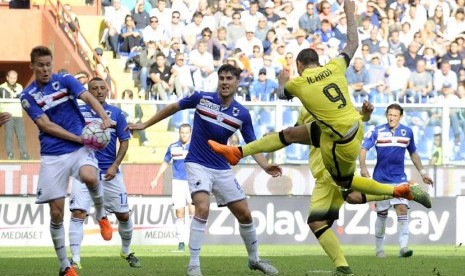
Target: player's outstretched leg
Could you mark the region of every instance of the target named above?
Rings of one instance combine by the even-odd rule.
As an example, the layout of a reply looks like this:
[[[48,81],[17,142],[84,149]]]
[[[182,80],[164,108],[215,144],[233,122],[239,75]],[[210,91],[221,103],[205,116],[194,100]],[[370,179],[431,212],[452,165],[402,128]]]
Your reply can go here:
[[[395,186],[393,196],[396,197],[401,197],[409,200],[413,200],[419,203],[425,207],[427,208],[431,208],[432,206],[432,201],[430,195],[426,192],[422,190],[418,184],[414,184],[410,183],[411,184],[406,184]]]
[[[234,147],[226,145],[221,144],[212,140],[208,140],[208,143],[211,149],[215,152],[225,157],[229,164],[234,165],[235,165],[239,162],[242,157],[242,153],[239,147]]]

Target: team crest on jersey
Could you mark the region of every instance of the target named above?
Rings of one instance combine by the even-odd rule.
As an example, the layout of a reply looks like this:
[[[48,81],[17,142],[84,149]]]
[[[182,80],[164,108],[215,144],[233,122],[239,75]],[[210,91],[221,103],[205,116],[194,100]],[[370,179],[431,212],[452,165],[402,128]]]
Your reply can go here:
[[[406,136],[406,130],[404,129],[401,130],[401,135],[404,136]]]
[[[29,102],[25,99],[24,98],[21,102],[21,104],[24,109],[28,109],[30,106]]]
[[[56,91],[60,90],[59,89],[59,82],[55,82],[53,83],[52,84],[52,88]]]
[[[237,109],[239,108],[233,107],[233,111],[232,112],[233,116],[238,116],[239,115],[239,111],[241,110]]]
[[[221,123],[224,119],[224,116],[222,114],[218,114],[216,119],[218,120],[216,121]]]

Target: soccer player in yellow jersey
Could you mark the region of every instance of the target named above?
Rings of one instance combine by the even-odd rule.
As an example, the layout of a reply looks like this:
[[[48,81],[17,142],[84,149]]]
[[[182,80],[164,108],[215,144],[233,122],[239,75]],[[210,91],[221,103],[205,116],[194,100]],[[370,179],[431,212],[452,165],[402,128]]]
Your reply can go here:
[[[355,6],[353,1],[348,0],[343,4],[347,20],[347,43],[340,55],[324,66],[320,66],[318,54],[312,49],[305,49],[300,52],[296,59],[299,77],[289,80],[289,73],[283,69],[278,78],[280,85],[280,98],[290,99],[295,96],[299,98],[304,106],[315,119],[317,124],[321,130],[320,142],[321,154],[324,165],[337,185],[347,189],[355,190],[365,194],[394,196],[416,201],[426,207],[431,208],[431,197],[416,185],[405,184],[396,186],[380,184],[372,179],[355,176],[356,160],[360,150],[364,132],[360,114],[355,109],[350,99],[347,81],[345,77],[345,71],[358,46],[358,36],[354,14]],[[209,145],[214,151],[223,155],[232,165],[237,164],[240,158],[259,152],[270,152],[288,144],[284,135],[280,133],[279,138],[275,135],[262,139],[253,146],[246,145],[240,148],[222,145],[210,140]],[[312,139],[315,134],[311,133]]]

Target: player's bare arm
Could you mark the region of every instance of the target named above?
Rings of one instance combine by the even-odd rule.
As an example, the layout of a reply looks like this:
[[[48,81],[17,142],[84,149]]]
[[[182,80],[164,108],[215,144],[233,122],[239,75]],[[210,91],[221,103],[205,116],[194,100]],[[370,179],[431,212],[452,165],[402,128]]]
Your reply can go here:
[[[366,162],[366,160],[367,150],[363,148],[360,151],[359,158],[360,168],[360,172],[361,176],[365,177],[370,178],[371,176],[367,169]]]
[[[158,180],[161,176],[166,170],[167,169],[169,164],[167,162],[163,162],[154,179],[150,184],[152,189],[153,189],[157,186],[158,182]]]
[[[420,156],[415,152],[410,154],[411,159],[413,163],[419,172],[422,178],[422,179],[425,184],[433,185],[433,181],[431,177],[427,174],[427,172],[424,168],[422,164]]]
[[[45,114],[44,114],[34,121],[35,122],[39,129],[43,132],[49,135],[66,140],[67,140],[78,143],[82,143],[81,137],[74,134],[66,130],[57,124],[51,121],[47,115]]]
[[[96,111],[99,116],[102,120],[102,129],[111,128],[109,127],[114,127],[115,124],[110,118],[107,114],[103,107],[99,102],[89,91],[84,91],[86,92],[81,93],[80,98],[82,100],[92,108],[92,110]]]
[[[176,102],[166,106],[166,107],[159,111],[150,118],[150,119],[145,122],[134,124],[129,124],[127,128],[128,129],[132,131],[135,130],[142,130],[147,128],[172,115],[181,110],[181,109],[178,102]]]
[[[118,168],[123,160],[125,156],[128,149],[129,143],[128,139],[124,141],[119,141],[119,146],[115,160],[111,166],[108,169],[105,175],[105,180],[112,180],[116,175]]]
[[[345,0],[344,3],[344,11],[346,15],[347,23],[347,43],[342,52],[346,54],[349,58],[350,59],[352,59],[359,45],[359,41],[358,37],[357,26],[354,13],[355,13],[355,1],[349,0]]]
[[[282,175],[282,168],[275,164],[269,164],[267,160],[262,153],[258,153],[253,155],[252,156],[259,166],[264,170],[270,175],[273,177],[277,177]]]

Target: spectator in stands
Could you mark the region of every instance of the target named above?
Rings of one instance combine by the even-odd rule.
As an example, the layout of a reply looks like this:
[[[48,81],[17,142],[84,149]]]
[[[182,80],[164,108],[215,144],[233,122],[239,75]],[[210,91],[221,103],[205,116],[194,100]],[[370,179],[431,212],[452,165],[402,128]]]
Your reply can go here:
[[[285,55],[285,62],[283,66],[283,70],[287,70],[289,73],[291,79],[299,76],[294,54],[291,52],[286,52]]]
[[[318,30],[314,33],[321,37],[321,42],[325,43],[324,44],[328,43],[329,39],[335,36],[334,30],[333,32],[330,22],[326,19],[323,19],[321,22],[321,29]]]
[[[207,50],[212,55],[214,59],[214,64],[215,68],[217,68],[224,63],[225,58],[226,54],[226,50],[225,48],[216,38],[212,37],[213,33],[211,29],[207,27],[202,30],[201,34],[203,42],[206,44]],[[194,49],[198,49],[198,44],[194,45]]]
[[[453,40],[459,35],[464,32],[465,32],[465,12],[463,7],[459,7],[461,8],[457,8],[453,13],[453,15],[447,22],[447,27],[446,25],[445,35],[449,40]]]
[[[168,29],[171,21],[172,14],[172,10],[169,8],[167,8],[167,5],[166,0],[158,0],[155,7],[151,9],[149,13],[150,17],[154,16],[158,18],[159,22],[159,23],[165,30]]]
[[[179,11],[173,11],[171,17],[171,24],[169,24],[166,30],[167,37],[170,39],[174,37],[178,38],[182,38],[183,32],[185,27],[185,23],[182,21],[180,17],[181,15]]]
[[[369,17],[363,17],[361,22],[361,26],[357,28],[359,40],[362,41],[369,38],[370,36],[370,32],[374,27],[371,23],[371,21]]]
[[[261,12],[257,11],[259,10],[259,5],[258,1],[252,0],[254,1],[250,1],[250,4],[249,9],[241,12],[242,23],[246,25],[247,26],[256,27],[258,24],[258,20],[259,18],[264,16]]]
[[[214,69],[214,64],[213,55],[207,51],[207,46],[205,41],[202,40],[198,42],[198,48],[191,51],[189,55],[189,65],[191,65],[192,69],[194,85],[195,89],[201,91],[215,91],[217,86],[217,82],[218,76]]]
[[[412,72],[414,72],[417,68],[417,63],[419,60],[423,60],[423,56],[418,53],[420,48],[420,46],[417,42],[413,41],[409,44],[407,51],[404,54],[405,62],[405,66]]]
[[[71,6],[68,4],[64,4],[61,16],[63,17],[62,28],[68,33],[73,33],[77,32],[77,28],[80,28],[79,21],[77,17],[77,16],[72,10]]]
[[[151,67],[156,61],[157,48],[157,44],[153,41],[148,41],[146,44],[146,49],[141,52],[139,58],[140,71],[139,72],[139,96],[143,99],[148,99],[150,96],[146,93],[149,91],[148,88],[149,71]]]
[[[440,166],[443,164],[442,159],[442,141],[441,128],[439,127],[435,127],[434,132],[433,141],[433,145],[432,154],[429,160],[429,164],[435,166]]]
[[[268,0],[265,5],[265,15],[267,22],[269,22],[270,25],[272,25],[280,19],[280,17],[279,15],[275,13],[274,9],[275,7],[275,3],[272,1]]]
[[[315,7],[313,2],[308,2],[306,5],[306,11],[299,19],[298,25],[300,29],[304,30],[308,33],[312,33],[312,34],[316,32],[316,30],[321,29],[321,21],[318,15],[315,14]]]
[[[353,65],[349,66],[346,71],[346,76],[348,83],[349,92],[355,101],[359,103],[363,102],[363,100],[368,98],[369,91],[365,90],[364,86],[369,85],[370,81],[368,72],[364,66],[364,62],[362,58],[356,57],[353,61]]]
[[[258,78],[251,83],[249,90],[251,101],[275,101],[275,92],[278,87],[278,82],[266,78],[267,72],[266,68],[261,68],[258,73]]]
[[[143,29],[143,37],[145,44],[149,41],[155,41],[159,49],[163,49],[164,48],[168,45],[169,41],[165,30],[159,23],[159,19],[155,16],[151,16],[150,19],[150,25]]]
[[[290,39],[294,38],[293,37],[291,33],[287,27],[287,20],[286,18],[282,18],[276,22],[273,26],[273,27],[276,32],[278,40],[287,43],[289,40]]]
[[[150,17],[147,11],[145,11],[145,4],[144,0],[137,0],[135,8],[131,11],[131,14],[133,18],[136,27],[142,34],[143,29],[149,25],[150,25]]]
[[[217,33],[216,37],[225,50],[225,57],[227,57],[233,54],[234,48],[234,46],[228,43],[227,36],[227,31],[225,27],[220,27],[217,29]]]
[[[174,37],[173,39],[172,37],[170,44],[170,48],[162,52],[166,53],[165,57],[166,55],[167,64],[171,66],[173,66],[175,62],[176,56],[178,53],[182,53],[184,52],[182,48],[181,50],[181,43],[180,38],[178,38]]]
[[[125,23],[121,30],[120,36],[122,40],[122,43],[120,47],[119,52],[128,54],[134,51],[140,51],[143,42],[142,39],[142,35],[140,31],[136,27],[132,15],[126,15],[125,19]]]
[[[111,80],[109,74],[109,70],[106,59],[103,56],[103,49],[99,47],[94,49],[94,51],[97,56],[94,56],[94,62],[92,65],[93,75],[101,78],[106,81],[106,82],[110,88],[111,86]]]
[[[295,38],[289,41],[289,42],[286,47],[286,51],[288,52],[292,52],[294,56],[297,56],[300,51],[302,50],[310,47],[310,41],[309,43],[307,39],[307,34],[304,30],[300,29],[299,28],[295,34]]]
[[[428,11],[429,18],[433,20],[438,28],[436,30],[441,32],[445,32],[445,27],[444,29],[445,24],[449,19],[451,12],[450,7],[448,1],[442,0],[434,0],[430,3]]]
[[[413,32],[417,32],[421,30],[426,22],[426,17],[422,18],[418,18],[417,7],[418,6],[414,3],[409,6],[407,15],[403,18],[401,23],[404,24],[402,23],[408,22],[410,25]]]
[[[440,65],[440,70],[438,70],[434,73],[433,80],[433,86],[435,91],[439,92],[442,88],[444,83],[447,83],[451,85],[453,91],[456,91],[457,89],[458,80],[457,75],[454,71],[451,70],[451,66],[448,61],[442,61]]]
[[[381,63],[381,58],[380,53],[376,52],[372,54],[371,53],[371,58],[369,63],[365,65],[366,70],[367,69],[369,77],[369,84],[364,88],[368,91],[375,87],[381,83],[386,83],[386,69]]]
[[[273,29],[271,29],[267,32],[266,37],[262,44],[264,53],[269,55],[276,50],[278,43],[278,39],[276,33],[277,32]]]
[[[396,63],[389,68],[388,67],[387,73],[389,77],[388,81],[388,85],[392,94],[396,100],[401,102],[401,103],[405,102],[406,91],[411,72],[408,68],[404,66],[405,62],[405,58],[403,54],[396,54]]]
[[[253,55],[253,47],[256,46],[260,47],[260,51],[263,52],[263,43],[259,39],[254,36],[255,32],[255,27],[249,26],[247,26],[245,35],[241,37],[236,41],[235,45],[236,49],[239,48],[241,49],[243,53],[245,53],[247,57],[249,57]]]
[[[389,52],[394,55],[401,54],[402,54],[406,51],[406,47],[405,46],[399,39],[399,31],[397,30],[393,30],[389,36],[389,41],[388,39],[389,47]]]
[[[390,103],[394,100],[386,84],[382,83],[378,83],[375,87],[370,90],[369,99],[370,102],[374,104],[377,103],[386,103],[384,104]]]
[[[258,21],[257,26],[255,30],[255,37],[261,41],[263,42],[266,38],[268,32],[271,28],[267,23],[266,17],[262,16],[258,18]]]
[[[19,96],[23,90],[22,85],[17,82],[18,78],[17,72],[13,70],[8,70],[6,77],[6,82],[0,85],[0,98],[11,99],[18,99],[16,102],[0,103],[0,108],[3,112],[7,111],[11,113],[11,117],[8,121],[4,123],[5,127],[5,151],[6,151],[8,160],[14,159],[13,140],[13,135],[15,135],[18,143],[20,156],[20,160],[28,160],[29,156],[27,152],[24,123],[22,113],[21,103],[19,102]]]
[[[232,15],[232,22],[228,24],[226,28],[227,30],[227,39],[228,43],[234,45],[235,48],[237,48],[235,44],[238,39],[239,41],[239,38],[244,37],[246,33],[245,30],[246,26],[242,23],[241,18],[241,13],[239,12],[234,12]]]
[[[418,60],[416,67],[416,71],[412,72],[409,79],[408,84],[406,95],[408,102],[423,103],[428,103],[430,99],[434,98],[435,94],[433,90],[433,82],[432,75],[426,71],[426,64],[424,60]]]
[[[285,43],[281,41],[278,41],[277,44],[275,51],[272,51],[271,55],[273,63],[277,63],[281,65],[281,68],[286,65],[286,60]]]
[[[227,6],[229,6],[226,0],[218,0],[216,3],[216,8],[214,14],[215,21],[216,25],[215,28],[216,29],[222,26],[221,23],[221,19],[225,14],[225,10]],[[231,10],[231,15],[232,13],[232,8]]]
[[[401,29],[399,33],[399,40],[405,45],[410,45],[410,44],[413,40],[415,32],[412,30],[411,25],[410,23],[406,21],[401,23]]]
[[[199,12],[195,12],[193,15],[192,22],[187,25],[184,29],[183,35],[183,39],[187,46],[188,51],[189,50],[193,49],[194,46],[197,40],[201,39],[201,33],[204,27],[203,22],[203,14]]]
[[[88,88],[89,76],[88,72],[84,70],[80,70],[75,76],[75,77],[86,89]]]
[[[174,85],[175,91],[179,99],[180,98],[185,97],[194,90],[194,86],[191,72],[189,67],[186,63],[186,59],[185,54],[179,52],[176,56],[175,63],[172,67],[172,75],[174,78]]]
[[[286,20],[286,27],[289,32],[291,32],[295,31],[295,30],[298,25],[298,20],[301,14],[297,12],[294,8],[293,3],[293,1],[288,0],[284,0],[282,5],[276,8],[277,9],[282,11],[277,13],[279,14],[280,13],[281,18],[285,18]]]
[[[234,11],[231,5],[228,3],[224,9],[223,12],[224,13],[220,16],[219,27],[223,27],[225,28],[227,27],[229,23],[231,23],[233,19],[232,18]]]
[[[113,54],[113,58],[116,58],[118,53],[118,42],[120,33],[123,26],[125,22],[125,16],[131,13],[127,8],[121,5],[121,0],[112,0],[112,6],[105,8],[105,18],[106,30],[103,35],[102,40],[107,43],[107,46],[112,50]]]
[[[463,66],[462,61],[464,57],[458,52],[459,48],[457,41],[452,41],[449,46],[449,50],[447,51],[445,55],[443,55],[441,59],[442,61],[446,61],[450,64],[451,70],[457,74],[458,77],[459,73],[459,72],[462,67],[463,69]]]
[[[166,56],[160,52],[156,54],[156,62],[151,66],[150,71],[150,78],[153,84],[151,90],[152,98],[158,100],[168,100],[168,95],[172,93],[174,88],[174,78],[172,78],[171,70],[171,66],[166,64]]]
[[[380,23],[379,34],[379,38],[383,41],[387,41],[389,38],[389,34],[390,30],[389,21],[387,17],[385,17],[381,19]]]
[[[269,55],[264,55],[263,58],[263,68],[265,68],[267,72],[266,77],[266,78],[277,82],[277,76],[282,69],[282,64],[273,60],[273,58]]]
[[[381,63],[385,69],[389,68],[391,65],[395,63],[395,57],[393,54],[389,53],[389,45],[387,41],[381,41],[379,45],[380,47],[380,53]]]
[[[423,53],[423,59],[425,60],[426,66],[426,70],[433,75],[438,69],[438,64],[437,59],[434,48],[430,45],[425,45]]]
[[[369,47],[369,51],[370,53],[379,52],[380,50],[380,46],[379,48],[380,41],[378,38],[378,33],[379,35],[378,29],[379,28],[375,27],[371,29],[370,32],[369,38],[366,39],[362,41],[362,45],[366,45]]]
[[[371,18],[370,19],[371,24],[375,27],[378,28],[380,27],[380,19],[381,17],[385,17],[387,16],[384,10],[375,3],[375,1],[367,1],[366,4],[366,10],[361,14],[362,18],[365,17]]]
[[[338,23],[339,19],[339,14],[334,14],[331,9],[331,5],[328,0],[324,0],[319,3],[318,8],[318,17],[323,24],[323,20],[327,20],[330,23],[331,27],[335,27]]]
[[[438,36],[438,32],[436,31],[436,27],[435,23],[431,20],[429,20],[425,23],[424,27],[421,31],[421,44],[426,45],[431,45],[435,43]]]
[[[261,68],[263,68],[263,53],[258,45],[255,45],[253,48],[253,54],[249,59],[250,65],[254,80],[258,79],[258,73]]]
[[[143,115],[144,115],[140,104],[133,103],[133,90],[127,89],[122,92],[122,98],[124,101],[120,106],[121,110],[122,110],[127,122],[133,124],[142,122]],[[133,134],[134,136],[138,136],[139,142],[139,146],[148,146],[149,144],[146,134],[145,130],[140,130],[138,131],[134,131]]]
[[[342,15],[341,13],[339,20],[339,24],[334,28],[333,29],[335,35],[334,37],[340,41],[341,48],[344,47],[347,41],[347,19],[344,13]]]

